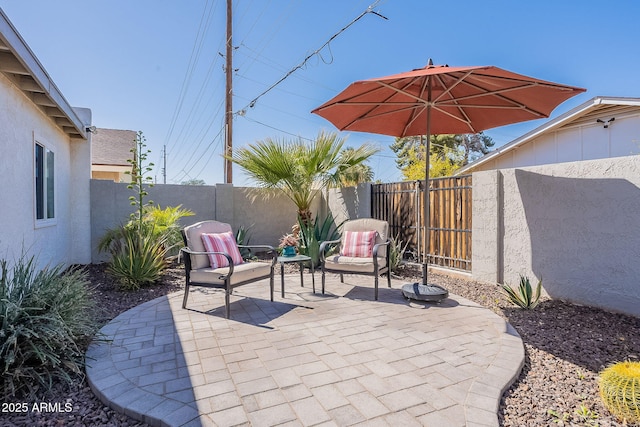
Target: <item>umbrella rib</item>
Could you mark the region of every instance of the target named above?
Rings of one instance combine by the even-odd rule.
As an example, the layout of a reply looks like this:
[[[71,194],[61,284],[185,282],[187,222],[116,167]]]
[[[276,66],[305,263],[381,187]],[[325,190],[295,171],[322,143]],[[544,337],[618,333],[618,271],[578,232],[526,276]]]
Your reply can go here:
[[[423,105],[426,107],[428,103],[425,99],[423,99],[418,96],[404,90],[404,88],[397,88],[387,83],[381,81],[377,81],[378,84],[394,91],[397,93],[404,95],[417,101],[415,105]],[[405,86],[405,87],[409,85],[409,84]]]
[[[359,116],[355,118],[345,125],[344,125],[342,129],[346,129],[353,124],[364,117],[373,115],[373,117],[379,116],[383,114],[377,114],[373,113],[377,107],[384,105],[393,105],[390,103],[385,102],[393,96],[392,94],[380,102],[354,102],[350,100],[360,95],[355,95],[342,101],[337,102],[332,105],[351,105],[370,106],[373,107],[364,112]],[[397,105],[403,105],[406,103],[401,103]],[[412,106],[409,108],[413,108],[412,104],[408,104]]]
[[[540,86],[536,83],[528,85],[527,84],[517,87],[500,90],[493,91],[488,93],[490,95],[494,95],[499,98],[514,105],[518,108],[526,111],[536,116],[541,117],[548,117],[548,115],[541,112],[533,109],[522,103],[503,95],[502,94],[515,91],[521,90],[527,88]],[[477,98],[479,96],[468,97],[467,99]]]
[[[416,105],[411,114],[410,120],[408,120],[403,129],[403,134],[406,134],[410,127],[419,116],[421,112],[426,108],[428,108],[428,104],[422,106],[421,111],[418,111],[420,106]],[[420,91],[420,99],[424,99],[423,97],[424,93],[428,90],[429,85],[431,84],[430,77],[425,78],[427,79],[422,79],[422,83]],[[404,86],[408,87],[412,82]],[[430,102],[429,98],[426,102]],[[430,98],[430,91],[429,96]]]

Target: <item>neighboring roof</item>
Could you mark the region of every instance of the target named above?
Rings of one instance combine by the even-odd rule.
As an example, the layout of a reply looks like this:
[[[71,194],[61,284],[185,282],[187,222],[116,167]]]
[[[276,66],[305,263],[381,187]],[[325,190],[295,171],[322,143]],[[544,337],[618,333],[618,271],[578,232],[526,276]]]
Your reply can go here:
[[[91,164],[97,165],[130,166],[127,160],[132,158],[131,148],[134,148],[134,142],[136,138],[136,131],[128,130],[106,129],[98,128],[93,132],[91,145],[92,147]]]
[[[78,138],[87,139],[87,133],[84,125],[73,109],[65,99],[37,58],[9,20],[0,7],[0,71],[11,81],[61,129],[72,138]]]
[[[601,116],[617,116],[629,112],[639,113],[640,98],[618,97],[595,97],[565,113],[547,122],[535,129],[483,156],[471,163],[457,170],[454,175],[460,175],[470,173],[471,170],[511,150],[521,146],[531,141],[545,133],[569,125],[576,125],[594,122]]]

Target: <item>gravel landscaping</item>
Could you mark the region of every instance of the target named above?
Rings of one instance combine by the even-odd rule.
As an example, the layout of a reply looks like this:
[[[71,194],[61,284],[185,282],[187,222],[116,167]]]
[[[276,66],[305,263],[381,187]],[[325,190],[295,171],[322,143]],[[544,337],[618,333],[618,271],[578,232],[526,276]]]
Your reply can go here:
[[[439,274],[430,274],[430,281],[446,288],[451,293],[474,301],[493,311],[510,323],[518,331],[525,345],[526,360],[523,372],[502,398],[498,414],[501,426],[613,426],[624,425],[615,420],[603,406],[598,395],[597,373],[611,363],[627,360],[638,360],[640,353],[640,319],[597,309],[544,299],[534,310],[522,310],[509,303],[496,285],[485,284]],[[6,406],[10,403],[27,404],[29,411],[0,412],[0,426],[141,426],[145,425],[105,407],[93,394],[84,380],[72,388],[56,385],[51,394],[30,401],[2,402]],[[178,268],[169,269],[161,282],[153,287],[133,292],[120,292],[106,273],[103,265],[91,265],[88,269],[99,311],[94,314],[102,325],[120,313],[141,303],[181,289],[183,285],[183,270]],[[420,276],[420,269],[415,266],[406,266],[398,274],[409,282]],[[43,402],[47,404],[40,411],[35,409]]]

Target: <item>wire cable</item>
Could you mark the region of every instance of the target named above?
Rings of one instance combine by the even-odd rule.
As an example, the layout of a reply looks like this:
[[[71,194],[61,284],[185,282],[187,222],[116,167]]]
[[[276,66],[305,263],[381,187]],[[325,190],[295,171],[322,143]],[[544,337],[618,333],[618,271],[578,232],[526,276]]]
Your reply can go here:
[[[304,58],[302,62],[291,69],[286,74],[251,101],[246,107],[241,110],[246,111],[247,108],[253,108],[258,100],[285,80],[297,70],[303,68],[310,59],[317,55],[319,57],[324,61],[320,52],[333,41],[337,37],[367,14],[372,13],[387,20],[387,18],[373,10],[379,2],[381,0],[377,0],[357,17],[344,27],[332,36],[320,47]]]

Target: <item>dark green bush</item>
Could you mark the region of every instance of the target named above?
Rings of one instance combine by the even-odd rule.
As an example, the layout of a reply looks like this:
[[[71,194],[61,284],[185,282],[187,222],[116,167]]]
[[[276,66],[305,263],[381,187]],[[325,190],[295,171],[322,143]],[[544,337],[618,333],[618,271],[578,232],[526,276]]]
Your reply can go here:
[[[0,260],[0,367],[1,381],[0,396],[4,399],[17,396],[32,396],[39,391],[49,389],[54,380],[59,379],[70,382],[82,373],[84,364],[83,342],[93,336],[97,328],[89,312],[94,308],[88,289],[88,276],[84,269],[66,269],[62,266],[38,270],[34,257],[28,258],[23,255],[11,268],[6,260]]]

